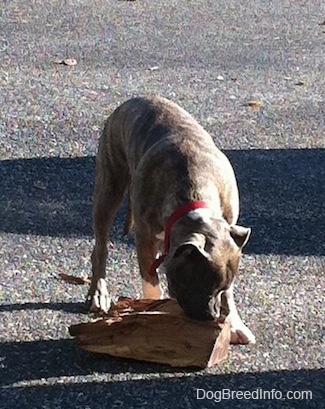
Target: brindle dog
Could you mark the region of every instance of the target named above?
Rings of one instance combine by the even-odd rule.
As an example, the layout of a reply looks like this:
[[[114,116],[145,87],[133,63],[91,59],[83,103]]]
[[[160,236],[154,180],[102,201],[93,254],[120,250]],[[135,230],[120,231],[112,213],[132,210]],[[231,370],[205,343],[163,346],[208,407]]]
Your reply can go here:
[[[128,191],[129,208],[125,231],[133,224],[144,298],[158,298],[162,296],[155,268],[159,252],[165,252],[162,265],[166,274],[170,295],[176,299],[189,317],[200,320],[220,318],[221,310],[231,313],[232,331],[232,342],[255,343],[255,337],[240,319],[233,299],[233,281],[238,268],[242,249],[247,242],[250,234],[250,229],[236,225],[239,211],[239,201],[237,185],[233,169],[225,155],[216,147],[211,137],[193,117],[175,103],[160,97],[132,98],[115,110],[108,119],[100,141],[96,164],[96,174],[93,209],[93,221],[95,237],[95,244],[92,256],[92,280],[87,299],[91,309],[107,310],[110,306],[110,297],[105,280],[105,271],[108,233],[124,195]]]

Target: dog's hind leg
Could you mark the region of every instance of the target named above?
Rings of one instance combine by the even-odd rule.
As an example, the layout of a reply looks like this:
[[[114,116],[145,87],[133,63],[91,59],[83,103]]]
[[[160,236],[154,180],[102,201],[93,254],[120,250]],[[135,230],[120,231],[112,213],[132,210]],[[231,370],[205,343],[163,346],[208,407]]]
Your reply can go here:
[[[95,239],[95,245],[91,256],[92,268],[92,276],[90,288],[87,297],[87,303],[91,311],[107,311],[110,307],[111,300],[105,280],[105,273],[107,254],[107,244],[108,234],[115,217],[118,209],[123,199],[124,194],[129,182],[129,176],[128,167],[124,158],[109,149],[107,138],[109,137],[107,128],[100,141],[96,163],[96,170],[95,185],[93,201],[93,227]]]
[[[127,198],[127,213],[124,225],[123,234],[124,232],[124,235],[130,234],[129,233],[133,226],[134,222],[130,197],[130,195],[128,191]]]

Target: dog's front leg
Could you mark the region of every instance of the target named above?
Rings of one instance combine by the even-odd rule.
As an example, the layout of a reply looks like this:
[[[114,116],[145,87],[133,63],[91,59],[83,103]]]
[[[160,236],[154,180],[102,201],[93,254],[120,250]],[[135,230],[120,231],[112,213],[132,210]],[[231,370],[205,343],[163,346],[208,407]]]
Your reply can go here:
[[[106,150],[110,135],[104,133],[100,141],[99,149],[96,161],[96,174],[93,205],[93,225],[95,240],[95,245],[91,256],[92,266],[92,277],[90,286],[87,297],[87,304],[91,311],[95,312],[100,311],[106,312],[110,309],[111,303],[111,299],[105,279],[105,271],[107,255],[107,241],[109,232],[117,211],[123,199],[124,194],[129,182],[129,177],[127,165],[113,153]]]
[[[151,271],[152,267],[157,255],[158,251],[159,244],[159,240],[153,236],[149,234],[145,234],[143,230],[141,232],[136,230],[135,232],[136,238],[136,242],[138,259],[140,271],[142,279],[142,289],[144,298],[156,299],[160,299],[161,295],[161,289],[159,284],[159,280],[156,272]]]
[[[92,261],[92,279],[90,288],[88,292],[87,299],[87,304],[91,312],[96,312],[101,311],[106,312],[110,309],[111,303],[111,298],[107,286],[105,279],[105,268],[107,256],[107,249],[106,243],[101,245],[96,244],[92,253],[91,259]]]
[[[222,301],[223,305],[222,306],[225,310],[229,312],[231,324],[231,344],[255,344],[255,337],[249,329],[243,322],[241,318],[238,313],[234,298],[233,291],[233,285],[232,283],[228,290],[224,292],[225,297],[222,297]],[[226,305],[223,304],[226,303]]]

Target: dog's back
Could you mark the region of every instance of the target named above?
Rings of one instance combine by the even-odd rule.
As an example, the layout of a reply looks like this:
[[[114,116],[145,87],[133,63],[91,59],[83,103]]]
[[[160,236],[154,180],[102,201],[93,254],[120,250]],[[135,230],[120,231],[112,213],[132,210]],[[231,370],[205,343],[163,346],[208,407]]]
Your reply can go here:
[[[227,158],[216,146],[212,138],[192,116],[176,104],[164,98],[154,96],[146,98],[139,97],[128,100],[115,110],[107,121],[104,133],[106,153],[114,162],[124,160],[124,166],[128,166],[131,179],[132,197],[144,196],[148,198],[147,203],[147,208],[156,206],[157,201],[168,203],[167,214],[182,201],[198,200],[201,196],[223,210],[223,215],[230,224],[237,222],[238,212],[238,194],[236,182],[233,170]],[[175,198],[175,191],[179,192]]]

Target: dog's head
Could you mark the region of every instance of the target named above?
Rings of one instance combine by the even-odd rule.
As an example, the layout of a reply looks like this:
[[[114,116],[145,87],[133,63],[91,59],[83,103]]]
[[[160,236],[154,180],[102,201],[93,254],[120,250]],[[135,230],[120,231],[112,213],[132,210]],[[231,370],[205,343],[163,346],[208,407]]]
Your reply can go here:
[[[178,221],[171,233],[171,248],[165,263],[166,274],[170,295],[176,299],[188,317],[200,320],[205,320],[219,318],[222,292],[229,288],[232,283],[238,268],[242,249],[249,239],[251,229],[238,226],[230,226],[224,220],[211,218],[208,223],[203,221],[184,220]]]

